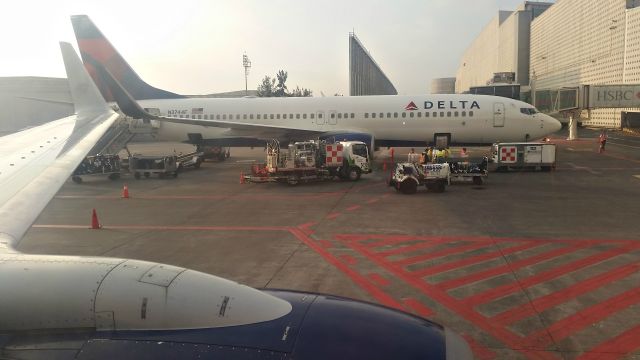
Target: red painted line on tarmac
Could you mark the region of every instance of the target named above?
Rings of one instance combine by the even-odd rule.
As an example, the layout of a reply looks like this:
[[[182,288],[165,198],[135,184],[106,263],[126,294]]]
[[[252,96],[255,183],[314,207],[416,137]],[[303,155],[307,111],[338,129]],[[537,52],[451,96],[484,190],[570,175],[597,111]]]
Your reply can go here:
[[[541,245],[539,242],[528,242],[521,245],[498,250],[452,262],[442,264],[435,266],[425,268],[420,270],[409,272],[412,276],[420,278],[428,275],[432,275],[467,266],[502,257],[504,255],[526,250]]]
[[[319,240],[318,243],[323,247],[328,249],[333,247],[333,243],[331,241],[327,240]]]
[[[441,242],[423,242],[414,245],[404,246],[397,248],[379,252],[377,252],[377,256],[387,257],[400,254],[414,251],[428,248],[436,246],[441,244]]]
[[[332,213],[328,214],[325,218],[329,220],[332,220],[340,216],[342,214],[338,212],[336,213]]]
[[[592,349],[586,352],[577,358],[579,360],[598,360],[619,359],[630,353],[640,350],[640,325],[638,325],[609,340],[604,342]]]
[[[374,282],[380,286],[388,286],[390,283],[390,281],[379,274],[377,273],[369,273],[367,276]]]
[[[492,320],[499,323],[507,325],[536,314],[536,312],[541,312],[551,307],[562,303],[615,281],[620,280],[640,270],[640,264],[633,263],[615,269],[593,277],[585,281],[580,282],[558,291],[535,299],[531,303],[532,306],[519,306],[495,315]]]
[[[356,242],[347,242],[344,244],[368,257],[378,265],[394,274],[407,283],[443,306],[449,309],[492,336],[499,340],[512,349],[522,349],[521,343],[525,340],[520,336],[492,321],[491,321],[462,302],[422,280],[422,279],[411,276],[401,268],[379,258],[371,257],[370,251]],[[555,355],[551,353],[542,352],[534,354],[536,358],[545,359],[558,359]]]
[[[104,230],[143,230],[166,231],[213,231],[289,231],[289,227],[261,227],[239,226],[163,226],[141,225],[105,225],[101,228]],[[60,225],[38,224],[31,226],[35,228],[70,229],[86,229],[90,227],[87,225]]]
[[[305,223],[301,225],[298,226],[298,228],[306,234],[308,235],[312,235],[315,231],[313,229],[309,229],[312,227],[318,224],[315,222],[308,222],[310,223]]]
[[[487,246],[487,244],[479,243],[472,243],[464,246],[455,247],[444,249],[440,251],[420,255],[404,259],[403,260],[393,261],[394,264],[400,266],[406,266],[438,258],[447,256],[453,254],[459,254],[464,252],[471,251],[483,248]],[[434,243],[431,245],[438,245],[440,244]]]
[[[433,311],[424,305],[419,301],[413,298],[407,298],[403,300],[404,305],[408,308],[412,310],[417,314],[422,317],[427,318],[433,315],[434,313]]]
[[[352,256],[347,254],[344,254],[339,256],[342,260],[344,262],[350,265],[354,265],[358,263],[357,259]]]
[[[531,346],[540,347],[545,347],[551,344],[544,340],[548,340],[547,333],[551,334],[554,341],[558,342],[600,321],[614,313],[621,311],[631,306],[640,304],[640,288],[635,288],[603,301],[586,309],[583,309],[574,314],[554,323],[547,328],[536,333],[531,334],[527,337],[530,341]],[[640,333],[637,340],[640,344]]]
[[[374,198],[369,200],[365,203],[370,204],[372,204],[377,202],[381,200],[378,198]]]
[[[386,306],[402,310],[404,310],[403,305],[371,283],[368,279],[349,267],[345,264],[341,262],[329,252],[321,247],[300,230],[294,228],[289,231],[297,238],[319,254],[328,262],[337,268],[350,278],[355,283],[365,290],[379,302]]]
[[[356,205],[346,208],[346,211],[354,211],[360,208],[362,206],[358,205]]]
[[[530,277],[519,279],[518,283],[512,283],[497,287],[464,299],[464,302],[470,306],[475,306],[486,303],[494,299],[500,298],[519,290],[533,286],[553,279],[588,266],[604,261],[629,251],[627,248],[617,248],[587,257]]]
[[[539,263],[558,257],[575,252],[591,245],[590,243],[586,243],[575,247],[565,247],[546,252],[517,261],[508,263],[504,265],[491,268],[487,270],[478,272],[462,277],[443,282],[437,285],[441,289],[446,291],[455,288],[471,283],[508,273],[523,267]]]

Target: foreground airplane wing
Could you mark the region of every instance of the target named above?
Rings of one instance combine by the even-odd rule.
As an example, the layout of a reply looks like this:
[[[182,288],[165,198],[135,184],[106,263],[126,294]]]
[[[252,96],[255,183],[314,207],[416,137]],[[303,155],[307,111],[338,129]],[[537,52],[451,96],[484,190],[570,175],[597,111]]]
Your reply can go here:
[[[13,252],[17,244],[50,200],[86,155],[118,116],[107,105],[84,68],[71,45],[67,43],[60,43],[76,114],[0,138],[0,252]]]

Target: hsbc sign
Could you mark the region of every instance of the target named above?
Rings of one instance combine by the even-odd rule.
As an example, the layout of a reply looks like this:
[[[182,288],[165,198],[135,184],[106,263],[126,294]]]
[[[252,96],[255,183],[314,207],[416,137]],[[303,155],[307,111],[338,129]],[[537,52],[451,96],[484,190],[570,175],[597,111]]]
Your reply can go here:
[[[640,85],[590,85],[588,89],[589,108],[636,108],[640,107]]]

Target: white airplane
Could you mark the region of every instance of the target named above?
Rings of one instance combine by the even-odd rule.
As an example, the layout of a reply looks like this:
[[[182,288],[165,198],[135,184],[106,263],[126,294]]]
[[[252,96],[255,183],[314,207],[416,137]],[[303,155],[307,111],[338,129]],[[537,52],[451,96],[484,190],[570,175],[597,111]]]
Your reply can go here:
[[[380,306],[337,297],[289,291],[267,290],[261,291],[214,276],[179,267],[142,261],[112,258],[21,254],[18,249],[21,239],[46,205],[94,145],[118,117],[106,104],[69,43],[60,43],[75,108],[75,115],[0,138],[0,359],[175,359],[179,358],[254,359],[324,359],[349,358],[384,359],[472,359],[470,349],[463,339],[448,329],[422,318]]]
[[[130,107],[120,105],[124,112],[134,117],[162,121],[158,134],[160,138],[204,144],[215,144],[227,146],[253,144],[256,139],[304,140],[309,138],[324,137],[364,141],[376,146],[422,146],[443,138],[451,145],[472,145],[489,144],[499,141],[517,142],[537,139],[560,130],[561,124],[556,119],[538,112],[532,105],[516,100],[500,97],[477,95],[360,96],[356,97],[262,98],[213,99],[209,98],[190,98],[150,86],[140,78],[85,14],[70,17],[85,65],[107,99],[113,100],[118,87],[124,89],[130,98],[135,99],[145,111],[135,111]]]

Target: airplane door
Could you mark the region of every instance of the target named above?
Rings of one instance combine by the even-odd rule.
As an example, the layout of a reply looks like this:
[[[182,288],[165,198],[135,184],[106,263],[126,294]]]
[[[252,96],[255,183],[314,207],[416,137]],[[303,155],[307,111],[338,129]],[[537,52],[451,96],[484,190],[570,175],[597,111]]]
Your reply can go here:
[[[328,125],[336,125],[337,123],[337,115],[336,111],[332,110],[333,111],[329,111],[327,122]]]
[[[316,114],[316,124],[319,125],[324,125],[325,123],[324,112],[322,111],[318,111]]]
[[[494,127],[504,127],[505,125],[505,108],[504,103],[494,103]]]

